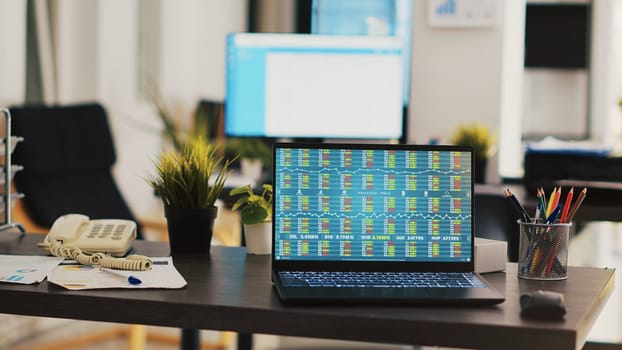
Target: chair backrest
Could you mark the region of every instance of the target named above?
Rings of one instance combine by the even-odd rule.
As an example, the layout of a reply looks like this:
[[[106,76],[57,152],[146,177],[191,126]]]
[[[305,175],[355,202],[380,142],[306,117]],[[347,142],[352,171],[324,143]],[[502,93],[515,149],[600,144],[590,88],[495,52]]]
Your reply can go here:
[[[474,229],[476,237],[507,241],[507,255],[510,262],[518,262],[519,238],[519,227],[517,223],[518,218],[514,209],[509,201],[498,188],[488,189],[483,186],[476,186],[474,197]]]
[[[81,104],[64,106],[23,106],[10,108],[12,119],[12,134],[24,137],[24,141],[16,149],[13,156],[13,162],[24,166],[23,171],[16,173],[14,182],[17,190],[26,194],[23,203],[30,218],[39,226],[50,227],[57,217],[69,213],[82,213],[93,219],[115,218],[136,220],[120,192],[112,175],[112,167],[116,160],[114,145],[105,110],[100,104]]]

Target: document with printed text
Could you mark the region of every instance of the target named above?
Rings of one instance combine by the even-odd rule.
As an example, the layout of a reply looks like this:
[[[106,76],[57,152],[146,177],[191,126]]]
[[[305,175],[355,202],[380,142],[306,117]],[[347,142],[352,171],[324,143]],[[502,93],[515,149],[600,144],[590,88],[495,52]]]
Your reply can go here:
[[[173,264],[172,257],[152,257],[153,266],[150,270],[144,271],[131,271],[115,270],[119,273],[111,273],[103,271],[97,266],[92,266],[82,265],[72,260],[66,260],[60,264],[48,274],[48,281],[68,289],[73,290],[117,288],[153,288],[176,289],[184,287],[187,283],[186,281],[176,269]]]

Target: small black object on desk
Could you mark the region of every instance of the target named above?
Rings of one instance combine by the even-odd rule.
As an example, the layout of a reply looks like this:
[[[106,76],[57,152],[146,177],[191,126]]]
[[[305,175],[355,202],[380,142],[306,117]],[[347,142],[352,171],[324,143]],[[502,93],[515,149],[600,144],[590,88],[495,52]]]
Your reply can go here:
[[[549,291],[538,290],[538,291],[526,293],[520,296],[521,316],[529,318],[547,319],[551,320],[563,318],[566,313],[566,311],[563,294]]]

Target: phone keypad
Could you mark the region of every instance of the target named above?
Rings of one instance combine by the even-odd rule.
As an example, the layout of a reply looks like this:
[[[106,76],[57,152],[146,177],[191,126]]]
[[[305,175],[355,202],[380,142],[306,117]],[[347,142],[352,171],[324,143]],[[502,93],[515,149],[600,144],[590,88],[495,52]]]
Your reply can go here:
[[[109,238],[115,240],[119,240],[123,238],[123,234],[129,225],[101,224],[95,224],[90,231],[87,236],[87,238]]]

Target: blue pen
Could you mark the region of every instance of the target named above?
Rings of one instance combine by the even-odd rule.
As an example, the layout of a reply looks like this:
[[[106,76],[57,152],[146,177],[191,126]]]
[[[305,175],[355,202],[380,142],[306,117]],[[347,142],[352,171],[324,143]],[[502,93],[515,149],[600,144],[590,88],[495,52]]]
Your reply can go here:
[[[138,278],[134,276],[125,274],[116,270],[111,269],[103,268],[100,267],[100,271],[119,277],[126,279],[131,285],[138,285],[142,283],[142,281]]]
[[[551,213],[547,218],[546,220],[546,224],[549,224],[554,223],[561,210],[561,207],[558,205]]]

